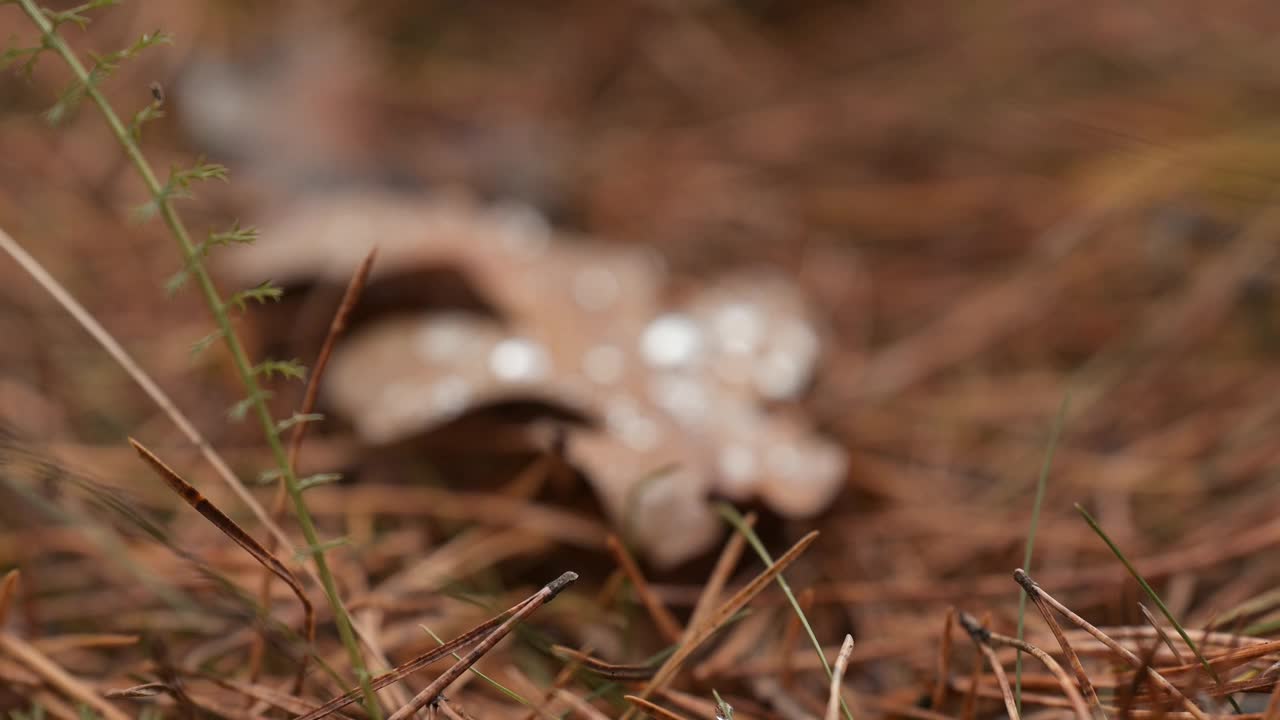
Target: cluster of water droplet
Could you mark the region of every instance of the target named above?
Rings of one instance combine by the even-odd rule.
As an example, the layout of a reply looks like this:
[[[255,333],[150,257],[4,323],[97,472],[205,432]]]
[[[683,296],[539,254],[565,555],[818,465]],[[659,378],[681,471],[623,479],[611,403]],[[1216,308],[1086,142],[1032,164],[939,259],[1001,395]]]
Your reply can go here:
[[[442,256],[458,264],[503,315],[501,320],[452,310],[382,321],[350,338],[336,353],[327,376],[327,395],[369,441],[385,442],[438,425],[483,402],[530,397],[569,406],[599,420],[599,431],[583,445],[586,469],[612,486],[625,485],[662,462],[676,462],[688,470],[650,483],[651,503],[667,495],[682,502],[715,491],[739,500],[759,496],[784,514],[809,514],[824,507],[840,484],[845,468],[844,452],[791,415],[772,409],[800,397],[809,385],[821,352],[821,336],[795,286],[768,273],[745,273],[714,279],[675,306],[665,304],[666,273],[662,260],[649,250],[556,238],[539,215],[521,207],[484,211],[458,206],[408,207],[401,204],[383,214],[374,239],[349,220],[356,210],[332,206],[308,217],[308,242],[313,246],[340,243],[342,256],[349,259],[377,240],[384,272],[389,263],[427,262]],[[389,216],[404,226],[396,236],[386,229]],[[323,212],[338,213],[343,222],[324,223]]]

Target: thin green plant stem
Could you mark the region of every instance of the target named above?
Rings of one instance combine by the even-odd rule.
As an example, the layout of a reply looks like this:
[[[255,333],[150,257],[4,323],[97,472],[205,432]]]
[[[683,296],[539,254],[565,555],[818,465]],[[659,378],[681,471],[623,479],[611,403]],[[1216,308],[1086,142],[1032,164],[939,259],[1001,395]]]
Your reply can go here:
[[[1251,598],[1216,617],[1213,623],[1214,628],[1221,628],[1239,623],[1245,618],[1263,615],[1272,616],[1273,612],[1280,604],[1280,589],[1273,589]],[[1248,631],[1249,627],[1256,627],[1256,623],[1243,630],[1242,634],[1255,634]]]
[[[718,513],[739,532],[743,535],[761,559],[767,565],[772,565],[774,561],[762,542],[738,511],[727,503],[720,503],[716,505]],[[826,659],[821,646],[802,608],[784,577],[779,573],[776,578],[777,583],[791,605],[808,636],[820,660],[829,680],[833,677],[833,671]],[[842,697],[840,702],[843,713],[847,720],[854,720],[853,715]]]
[[[1069,391],[1064,397],[1054,422],[1038,478],[1035,496],[1028,530],[1022,567],[1029,570],[1032,561],[1034,544],[1038,529],[1039,519],[1046,489],[1048,476],[1070,404]],[[1018,716],[1022,714],[1022,653],[1020,649],[1016,652],[1015,669],[1015,699]],[[1024,588],[1020,593],[1017,620],[1017,640],[1024,641],[1025,617],[1028,596]]]
[[[1094,532],[1099,536],[1156,605],[1195,655],[1211,678],[1221,687],[1223,682],[1213,667],[1204,656],[1201,651],[1154,590],[1111,539],[1087,510],[1080,504],[1076,502],[1075,507]],[[1236,714],[1242,714],[1242,710],[1231,694],[1225,696]]]
[[[1280,617],[1273,619],[1267,619],[1261,620],[1251,625],[1247,626],[1240,631],[1241,635],[1257,636],[1270,634],[1280,630]]]
[[[23,11],[42,33],[44,43],[61,57],[84,88],[85,94],[99,109],[119,143],[141,177],[156,206],[163,221],[180,246],[188,268],[196,280],[213,317],[242,384],[248,393],[254,413],[258,417],[278,470],[293,503],[300,527],[309,547],[320,546],[317,529],[306,505],[277,428],[246,352],[232,326],[226,306],[184,224],[140,148],[105,97],[98,89],[84,66],[58,33],[34,0],[16,0]],[[337,591],[337,585],[322,552],[315,552],[313,558],[326,596],[333,610],[338,631],[360,683],[370,715],[376,720],[381,720],[382,715],[348,614]]]
[[[532,703],[515,691],[508,688],[478,669],[473,666],[467,669],[507,696],[527,707],[535,707]],[[438,643],[442,647],[445,643],[437,634],[424,624],[419,623],[419,626]],[[461,661],[463,657],[455,651],[451,653],[455,659]]]
[[[732,706],[725,702],[716,689],[712,687],[712,693],[716,703],[716,716],[718,720],[733,720],[733,711]]]

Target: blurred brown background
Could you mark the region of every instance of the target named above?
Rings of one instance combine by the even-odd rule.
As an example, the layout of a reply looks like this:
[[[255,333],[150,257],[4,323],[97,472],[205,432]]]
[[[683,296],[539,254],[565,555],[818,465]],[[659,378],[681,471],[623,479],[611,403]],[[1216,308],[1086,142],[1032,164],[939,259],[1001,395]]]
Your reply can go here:
[[[537,211],[554,229],[610,245],[657,249],[667,265],[666,303],[687,296],[722,274],[762,265],[786,274],[813,309],[825,333],[816,378],[786,409],[847,452],[848,472],[832,508],[806,520],[765,519],[775,542],[816,526],[825,532],[801,576],[814,589],[825,641],[851,628],[867,661],[925,645],[946,603],[962,599],[1008,626],[1035,483],[1056,411],[1068,393],[1072,404],[1053,466],[1034,568],[1099,621],[1130,622],[1138,618],[1122,571],[1071,509],[1086,504],[1131,557],[1140,558],[1188,626],[1199,626],[1277,581],[1267,555],[1280,540],[1276,482],[1280,300],[1277,287],[1280,72],[1274,49],[1280,18],[1275,3],[993,1],[964,3],[710,1],[277,3],[133,1],[66,35],[80,51],[113,49],[159,27],[176,39],[126,65],[103,88],[126,116],[149,102],[151,81],[165,87],[167,117],[146,127],[143,146],[159,169],[205,155],[232,168],[232,183],[206,183],[181,207],[196,230],[272,217],[294,203],[359,190],[428,197],[465,193],[477,207],[517,204]],[[40,118],[69,77],[46,55],[29,83],[9,72],[0,79],[0,225],[33,252],[123,341],[221,447],[256,458],[254,429],[225,422],[238,391],[217,352],[188,355],[209,324],[194,292],[166,298],[162,284],[181,264],[161,225],[128,219],[145,195],[94,111],[52,130]],[[169,439],[181,457],[177,435],[98,349],[7,260],[0,263],[0,391],[4,419],[36,442],[77,450],[110,476],[137,472],[119,446],[125,433]],[[315,462],[360,463],[360,443],[339,425],[317,445]],[[930,661],[868,665],[863,683],[900,688]],[[658,581],[673,603],[687,602],[703,564]],[[0,35],[30,45],[32,32],[15,8],[0,7]]]

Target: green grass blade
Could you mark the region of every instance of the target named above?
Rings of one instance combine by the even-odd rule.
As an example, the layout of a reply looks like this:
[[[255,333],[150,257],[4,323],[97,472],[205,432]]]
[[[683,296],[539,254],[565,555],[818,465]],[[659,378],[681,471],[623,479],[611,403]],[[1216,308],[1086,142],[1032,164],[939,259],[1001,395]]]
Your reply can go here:
[[[749,543],[763,562],[770,566],[774,560],[756,534],[737,510],[726,503],[717,503],[717,510]],[[832,676],[832,670],[824,655],[820,644],[797,599],[782,574],[778,574],[776,581],[792,607],[811,641],[830,680]],[[853,716],[842,697],[841,702],[843,713],[847,720],[853,720]]]
[[[732,706],[723,700],[717,691],[713,687],[712,691],[716,704],[716,715],[719,720],[733,720],[734,716]]]
[[[1280,618],[1269,617],[1263,619],[1240,630],[1240,634],[1251,636],[1261,636],[1268,635],[1280,630]]]
[[[487,682],[496,689],[512,699],[527,707],[534,707],[533,704],[518,693],[508,688],[473,666],[468,670]],[[445,645],[444,641],[440,637],[424,624],[418,625],[440,645]],[[456,652],[452,652],[453,657],[459,661],[463,658]]]
[[[1269,616],[1274,615],[1273,610],[1280,606],[1280,589],[1274,589],[1262,593],[1243,602],[1229,610],[1216,616],[1213,622],[1213,627],[1220,628],[1237,625],[1246,618],[1254,617],[1265,614]],[[1240,632],[1243,634],[1258,634],[1258,632],[1250,632],[1250,628],[1258,627],[1260,619]]]
[[[1070,402],[1069,391],[1064,397],[1053,426],[1039,475],[1026,542],[1022,567],[1030,573],[1034,545],[1049,472],[1057,445],[1064,425]],[[1022,711],[1022,653],[1020,649],[1016,654],[1015,669],[1015,689],[1016,707],[1020,716]],[[1018,608],[1017,623],[1017,637],[1020,641],[1024,640],[1025,616],[1028,597],[1025,590],[1021,590]]]
[[[1210,676],[1220,687],[1224,683],[1182,626],[1174,617],[1158,595],[1108,536],[1088,511],[1077,502],[1075,508],[1095,532],[1111,550],[1141,587],[1161,611],[1164,616],[1171,624],[1186,644],[1192,651]],[[1227,699],[1236,714],[1242,714],[1242,710],[1236,701],[1228,694]]]

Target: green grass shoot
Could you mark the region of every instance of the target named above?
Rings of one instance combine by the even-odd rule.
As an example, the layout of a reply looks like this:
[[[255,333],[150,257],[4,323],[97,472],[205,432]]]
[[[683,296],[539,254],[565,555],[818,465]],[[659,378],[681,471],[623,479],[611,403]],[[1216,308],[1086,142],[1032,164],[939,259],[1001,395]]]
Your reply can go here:
[[[1040,470],[1025,547],[1024,557],[1022,567],[1029,573],[1033,554],[1033,549],[1046,488],[1048,475],[1069,407],[1070,401],[1069,391],[1064,397],[1051,431],[1050,438]],[[1015,695],[1017,711],[1021,714],[1022,708],[1022,651],[1016,652],[1015,671]],[[1020,590],[1017,620],[1017,640],[1024,640],[1026,604],[1029,599],[1025,590]]]
[[[1120,561],[1155,604],[1195,655],[1211,678],[1220,686],[1224,683],[1182,626],[1176,619],[1155,591],[1108,536],[1088,511],[1077,502],[1074,507]],[[1234,698],[1227,694],[1227,699],[1236,714],[1242,714],[1242,710]]]
[[[533,704],[518,693],[508,688],[473,666],[469,670],[486,682],[505,695],[527,707],[535,707]],[[445,642],[427,626],[420,623],[419,626],[439,645],[443,646]],[[453,657],[459,661],[463,658],[456,652],[452,652]]]
[[[766,565],[772,565],[774,561],[761,541],[739,512],[728,503],[717,503],[717,510],[722,517],[741,533]],[[778,574],[776,580],[780,588],[790,603],[816,651],[829,680],[832,676],[832,669],[826,659],[821,646],[797,599],[782,574]],[[847,720],[853,720],[853,716],[842,697],[841,702],[843,713]]]
[[[712,693],[716,702],[716,712],[718,720],[733,720],[733,709],[719,694],[717,690],[713,688]]]

